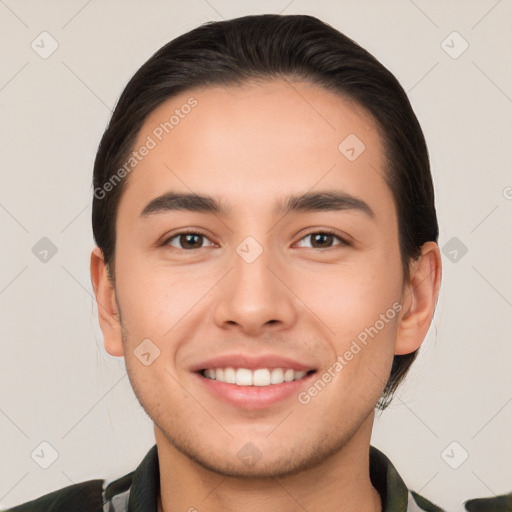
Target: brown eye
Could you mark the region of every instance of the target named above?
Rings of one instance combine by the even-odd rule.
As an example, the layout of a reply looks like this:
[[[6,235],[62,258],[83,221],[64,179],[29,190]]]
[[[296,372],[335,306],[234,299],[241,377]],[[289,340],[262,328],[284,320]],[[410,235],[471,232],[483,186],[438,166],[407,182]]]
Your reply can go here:
[[[187,250],[198,249],[203,248],[203,244],[204,240],[209,240],[206,236],[199,233],[188,232],[186,233],[179,233],[169,238],[166,242],[166,244],[179,249]]]
[[[343,239],[333,233],[321,231],[322,232],[317,232],[311,233],[302,238],[301,241],[309,238],[311,242],[311,247],[317,249],[327,249],[333,247],[333,242],[336,239],[342,242],[334,245],[348,245]],[[304,245],[301,246],[304,247]]]

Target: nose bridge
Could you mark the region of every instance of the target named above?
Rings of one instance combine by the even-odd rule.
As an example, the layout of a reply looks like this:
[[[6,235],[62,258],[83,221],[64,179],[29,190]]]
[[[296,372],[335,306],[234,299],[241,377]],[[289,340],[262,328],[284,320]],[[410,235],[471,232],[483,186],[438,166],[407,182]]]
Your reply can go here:
[[[231,259],[232,270],[222,289],[215,312],[216,321],[222,324],[235,323],[245,330],[256,333],[265,326],[276,323],[287,324],[293,320],[294,314],[291,294],[275,274],[279,272],[278,258],[271,246],[270,236],[262,233],[255,235],[247,235],[236,247]]]
[[[275,294],[280,292],[276,287],[275,277],[269,269],[272,268],[275,257],[269,241],[271,237],[262,234],[254,236],[250,235],[246,236],[235,249],[235,255],[233,255],[233,290],[237,297],[249,302],[253,301],[256,307],[258,302],[264,299],[267,304],[270,304]]]

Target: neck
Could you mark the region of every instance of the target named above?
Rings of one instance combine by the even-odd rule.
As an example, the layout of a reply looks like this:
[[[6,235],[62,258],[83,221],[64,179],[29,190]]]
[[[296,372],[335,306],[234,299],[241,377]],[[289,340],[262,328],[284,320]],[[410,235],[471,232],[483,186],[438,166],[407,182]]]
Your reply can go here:
[[[277,478],[246,478],[228,477],[205,468],[176,449],[168,440],[159,428],[155,426],[155,435],[159,457],[160,477],[160,493],[158,501],[158,512],[194,511],[223,512],[255,512],[263,509],[287,512],[319,511],[326,512],[382,512],[382,507],[379,494],[371,483],[369,473],[369,449],[373,417],[372,412],[360,428],[343,447],[315,466],[299,473]]]

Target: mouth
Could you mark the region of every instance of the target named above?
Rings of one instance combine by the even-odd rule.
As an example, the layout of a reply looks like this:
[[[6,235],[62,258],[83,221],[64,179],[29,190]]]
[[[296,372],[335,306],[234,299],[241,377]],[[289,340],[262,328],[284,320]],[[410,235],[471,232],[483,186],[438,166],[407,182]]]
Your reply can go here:
[[[249,368],[230,366],[203,368],[195,372],[203,389],[205,388],[210,397],[223,403],[233,406],[239,410],[262,410],[274,406],[290,404],[290,400],[296,399],[301,390],[308,387],[317,372],[313,369],[274,368],[262,367]]]
[[[289,382],[298,381],[315,372],[315,370],[295,370],[291,368],[262,368],[252,369],[244,368],[224,367],[222,368],[212,368],[204,369],[199,372],[205,378],[223,383],[239,386],[255,386],[259,387],[274,386]]]

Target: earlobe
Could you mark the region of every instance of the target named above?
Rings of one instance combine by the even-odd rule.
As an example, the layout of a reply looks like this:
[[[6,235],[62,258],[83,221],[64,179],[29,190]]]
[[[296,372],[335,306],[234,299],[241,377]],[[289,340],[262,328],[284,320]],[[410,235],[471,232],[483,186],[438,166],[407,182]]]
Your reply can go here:
[[[103,334],[105,350],[112,356],[123,356],[124,352],[122,340],[122,332],[115,292],[115,287],[108,275],[102,251],[96,246],[91,253],[90,268],[91,279],[97,303],[99,324]]]
[[[410,266],[410,281],[404,287],[402,299],[403,309],[397,325],[397,333],[394,350],[395,355],[401,355],[413,352],[421,346],[426,336],[431,323],[438,297],[441,280],[441,257],[438,245],[434,242],[427,242],[422,247],[421,255]]]

